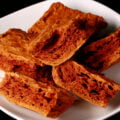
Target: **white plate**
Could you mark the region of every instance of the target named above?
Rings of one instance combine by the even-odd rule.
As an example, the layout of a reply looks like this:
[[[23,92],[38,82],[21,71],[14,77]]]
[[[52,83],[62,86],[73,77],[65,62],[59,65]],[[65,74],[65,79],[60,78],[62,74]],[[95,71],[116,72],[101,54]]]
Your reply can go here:
[[[6,31],[7,29],[12,28],[20,28],[24,30],[26,30],[46,11],[53,2],[61,1],[61,2],[70,7],[76,9],[78,9],[85,12],[90,12],[104,17],[105,19],[109,24],[108,30],[119,27],[120,25],[120,15],[114,11],[107,7],[101,4],[91,0],[51,0],[43,2],[31,6],[11,14],[4,17],[0,19],[0,33],[2,33]],[[118,94],[116,98],[113,99],[107,108],[102,108],[92,105],[89,103],[83,100],[82,101],[79,105],[74,105],[70,108],[58,118],[54,120],[97,120],[99,119],[100,120],[110,116],[119,111],[120,111],[120,94]],[[1,96],[0,97],[0,105],[1,105],[0,109],[7,113],[8,114],[18,119],[31,120],[53,120],[53,119],[48,118],[44,117],[41,115],[34,112],[10,103]],[[120,83],[120,64],[117,64],[105,72],[108,77],[111,78]]]

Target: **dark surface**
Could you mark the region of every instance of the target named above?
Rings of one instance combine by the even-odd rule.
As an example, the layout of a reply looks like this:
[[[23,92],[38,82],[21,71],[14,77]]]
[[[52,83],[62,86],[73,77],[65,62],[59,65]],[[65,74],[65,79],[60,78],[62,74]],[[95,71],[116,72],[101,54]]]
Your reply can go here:
[[[20,0],[12,1],[11,3],[11,0],[10,1],[4,0],[5,1],[0,1],[0,17],[2,17],[10,13],[23,8],[27,6],[29,6],[36,3],[42,1],[40,0],[23,0],[25,1]],[[119,13],[120,13],[120,11],[119,0],[95,0],[98,1],[108,6]],[[14,120],[14,119],[10,117],[1,111],[0,112],[0,120]],[[120,120],[120,112],[111,117],[105,120]]]

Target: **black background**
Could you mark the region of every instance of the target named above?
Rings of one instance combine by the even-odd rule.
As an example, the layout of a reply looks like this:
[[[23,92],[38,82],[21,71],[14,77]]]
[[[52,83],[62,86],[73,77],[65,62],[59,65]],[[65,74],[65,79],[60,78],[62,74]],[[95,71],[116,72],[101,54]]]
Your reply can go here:
[[[1,0],[0,3],[0,18],[10,13],[23,8],[39,2],[42,1],[44,0],[22,0],[24,1],[20,0],[12,0],[14,1],[8,0],[10,1],[6,0]],[[119,13],[120,13],[120,9],[119,0],[95,0],[98,1],[106,5],[107,6],[108,6]],[[1,111],[0,112],[0,120],[14,120],[14,119],[10,117]],[[120,112],[114,115],[109,118],[105,120],[120,120]],[[112,15],[111,16],[112,18]]]

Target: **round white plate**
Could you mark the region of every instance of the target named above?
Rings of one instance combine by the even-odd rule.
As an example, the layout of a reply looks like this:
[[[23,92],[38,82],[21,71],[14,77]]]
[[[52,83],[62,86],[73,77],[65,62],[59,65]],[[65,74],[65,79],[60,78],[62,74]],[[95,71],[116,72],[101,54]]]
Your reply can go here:
[[[0,33],[2,33],[6,31],[7,29],[12,28],[20,28],[24,30],[26,30],[35,22],[39,19],[42,15],[49,7],[53,2],[61,1],[63,3],[67,6],[71,8],[77,9],[86,12],[90,12],[104,17],[106,21],[107,21],[109,25],[108,28],[103,32],[107,32],[119,27],[120,25],[120,15],[114,11],[107,7],[97,2],[90,0],[50,0],[48,1],[42,2],[23,9],[16,12],[8,15],[2,18],[0,18]],[[54,120],[97,120],[101,120],[120,111],[120,94],[118,94],[111,102],[107,108],[104,108],[98,107],[87,102],[83,100],[82,100],[80,104],[76,105],[74,105],[71,107],[64,113],[58,118]],[[9,102],[4,98],[1,95],[0,98],[0,109],[7,113],[8,114],[18,119],[27,120],[53,120],[49,118],[44,117],[41,115],[27,109],[20,107]],[[116,64],[115,66],[104,72],[110,78],[120,83],[120,64]]]

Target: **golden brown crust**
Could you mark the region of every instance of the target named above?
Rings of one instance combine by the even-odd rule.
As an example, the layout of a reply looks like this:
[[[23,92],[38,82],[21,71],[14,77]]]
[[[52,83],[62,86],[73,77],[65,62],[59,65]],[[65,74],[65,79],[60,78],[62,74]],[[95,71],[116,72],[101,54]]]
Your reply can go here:
[[[28,34],[29,34],[31,38],[34,38],[40,34],[41,34],[42,31],[45,27],[50,26],[50,27],[58,22],[59,24],[63,24],[63,20],[65,23],[69,21],[66,21],[72,19],[79,14],[83,13],[77,10],[73,10],[63,5],[62,3],[58,2],[57,3],[53,3],[50,7],[37,22],[31,26],[28,30]]]
[[[42,66],[38,65],[34,62],[29,59],[26,58],[22,56],[18,56],[7,52],[1,50],[0,53],[0,69],[5,71],[8,72],[17,72],[18,74],[22,74],[37,80],[38,81],[42,81],[40,82],[46,83],[50,85],[54,85],[54,82],[52,78],[52,72],[51,74],[52,70],[50,69],[53,69],[49,66]]]
[[[120,28],[117,29],[117,30],[108,36],[104,38],[94,42],[90,44],[85,47],[84,46],[81,50],[82,57],[83,55],[84,57],[82,61],[86,66],[98,72],[102,72],[102,71],[107,69],[113,65],[118,62],[120,62]]]
[[[7,52],[3,50],[3,52],[1,49],[0,54],[0,69],[5,71],[8,72],[13,72],[11,71],[15,72],[22,73],[25,75],[27,75],[33,78],[34,78],[35,73],[36,69],[36,67],[37,67],[35,63],[24,57],[15,55]]]
[[[6,73],[5,77],[1,83],[0,84],[0,94],[1,94],[6,97],[9,101],[16,104],[34,111],[39,113],[45,116],[55,118],[59,116],[61,114],[67,109],[71,106],[74,101],[74,97],[70,94],[64,90],[62,89],[51,86],[49,86],[46,84],[40,82],[36,82],[35,80],[25,76],[16,74],[14,73]]]
[[[70,91],[80,97],[88,101],[93,104],[104,107],[108,104],[111,98],[113,98],[120,89],[120,85],[111,80],[107,78],[102,75],[98,74],[94,74],[88,71],[84,66],[77,63],[73,61],[67,61],[67,62],[53,68],[52,75],[53,73],[53,78],[56,84],[61,87],[69,91]]]
[[[25,49],[28,44],[29,40],[27,36],[27,33],[19,29],[17,29],[13,28],[15,29],[10,29],[5,32],[6,33],[0,34],[0,49],[4,49],[6,51],[16,54],[22,53],[23,54],[26,50]]]
[[[0,34],[0,69],[1,69],[7,72],[17,72],[17,73],[25,75],[37,80],[38,81],[44,82],[50,84],[54,84],[53,79],[52,81],[51,67],[47,66],[43,66],[43,64],[38,63],[35,58],[34,60],[30,55],[29,57],[26,50],[27,44],[28,46],[29,38],[28,39],[27,34],[23,31],[19,29],[9,29],[8,31],[2,34]]]
[[[38,59],[44,63],[50,65],[55,66],[60,64],[64,62],[70,58],[86,41],[89,37],[106,26],[106,23],[105,23],[103,18],[89,13],[86,14],[76,10],[71,9],[67,7],[60,3],[54,3],[44,15],[29,29],[28,34],[31,34],[34,38],[32,42],[30,43],[29,48],[30,53],[32,53],[34,57]]]
[[[13,54],[19,56],[25,57],[27,59],[31,59],[31,61],[33,61],[41,66],[43,66],[43,63],[39,61],[39,63],[34,57],[34,60],[30,54],[29,55],[27,51],[28,45],[28,44],[30,41],[30,39],[27,33],[26,32],[21,30],[22,29],[18,29],[12,28],[14,29],[10,29],[5,32],[6,33],[0,34],[0,51],[4,51],[9,53],[7,54]]]

